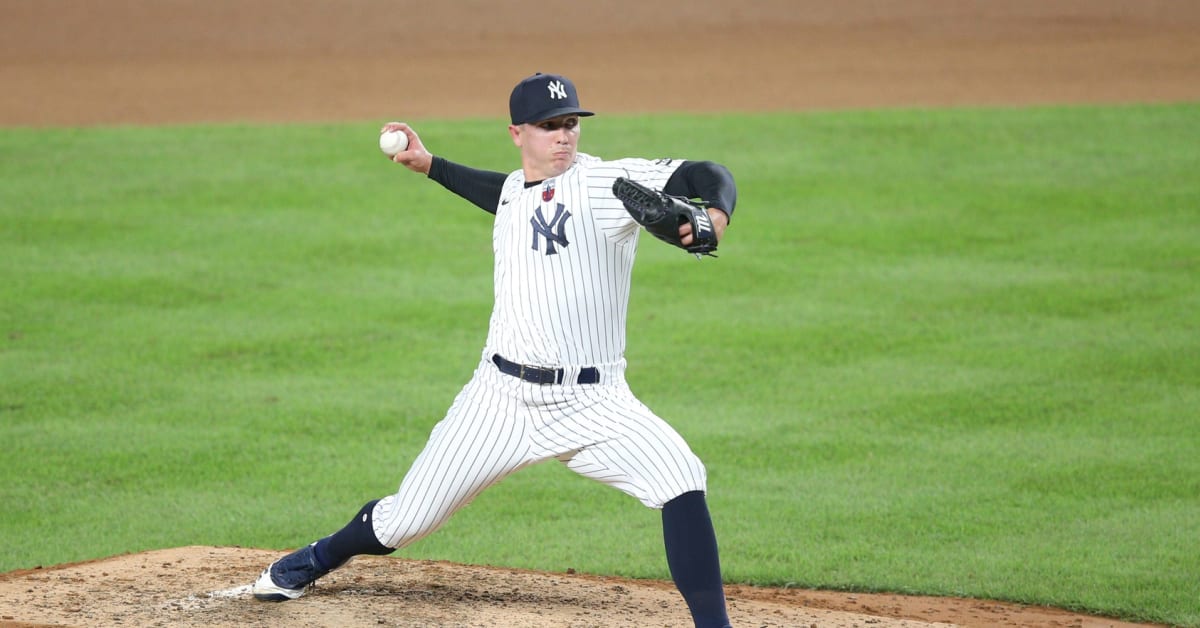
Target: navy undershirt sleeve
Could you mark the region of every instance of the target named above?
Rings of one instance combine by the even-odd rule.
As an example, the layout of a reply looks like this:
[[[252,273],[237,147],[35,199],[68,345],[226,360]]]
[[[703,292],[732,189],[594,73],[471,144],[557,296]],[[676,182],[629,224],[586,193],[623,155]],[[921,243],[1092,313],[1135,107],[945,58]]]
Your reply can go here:
[[[477,169],[458,164],[434,155],[428,177],[492,215],[496,213],[503,184],[507,177],[504,173]]]
[[[725,166],[709,161],[685,161],[670,177],[663,190],[667,194],[689,198],[697,198],[725,212],[731,218],[736,203],[737,193],[732,174]]]

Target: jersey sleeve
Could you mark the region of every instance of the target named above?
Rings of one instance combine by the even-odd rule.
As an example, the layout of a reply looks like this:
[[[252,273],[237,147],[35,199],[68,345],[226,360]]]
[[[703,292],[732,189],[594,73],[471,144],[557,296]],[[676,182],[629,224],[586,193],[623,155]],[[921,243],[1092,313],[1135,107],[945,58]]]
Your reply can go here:
[[[676,159],[664,159],[652,160],[637,158],[627,158],[614,161],[602,161],[589,168],[588,186],[591,208],[597,222],[611,240],[627,240],[636,235],[639,226],[617,198],[613,195],[612,186],[617,177],[624,177],[656,189],[661,189],[684,161]]]

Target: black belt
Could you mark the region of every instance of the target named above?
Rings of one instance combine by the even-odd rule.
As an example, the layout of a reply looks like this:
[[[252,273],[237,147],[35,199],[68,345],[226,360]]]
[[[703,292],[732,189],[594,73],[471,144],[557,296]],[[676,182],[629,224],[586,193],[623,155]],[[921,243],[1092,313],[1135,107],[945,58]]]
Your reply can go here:
[[[543,385],[563,383],[565,369],[561,369],[523,365],[506,360],[498,354],[492,355],[492,361],[501,372],[528,382]],[[585,367],[580,370],[577,380],[577,384],[594,384],[600,382],[599,371],[594,367]]]

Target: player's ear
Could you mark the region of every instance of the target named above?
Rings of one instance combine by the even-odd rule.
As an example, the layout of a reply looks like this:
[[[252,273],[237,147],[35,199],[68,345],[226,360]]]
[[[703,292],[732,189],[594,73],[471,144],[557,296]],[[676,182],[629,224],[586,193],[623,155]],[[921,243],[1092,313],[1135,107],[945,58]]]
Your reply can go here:
[[[508,129],[511,138],[515,146],[521,147],[521,128],[516,125],[509,125]]]

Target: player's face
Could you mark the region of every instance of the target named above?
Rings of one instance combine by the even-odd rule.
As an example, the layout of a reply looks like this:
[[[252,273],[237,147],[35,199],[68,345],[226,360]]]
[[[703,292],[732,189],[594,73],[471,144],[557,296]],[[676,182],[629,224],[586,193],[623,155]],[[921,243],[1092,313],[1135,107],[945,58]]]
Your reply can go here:
[[[527,180],[538,180],[555,177],[566,171],[575,160],[580,132],[580,118],[576,115],[566,115],[539,122],[510,127],[510,132],[516,145],[521,149],[522,162]]]

